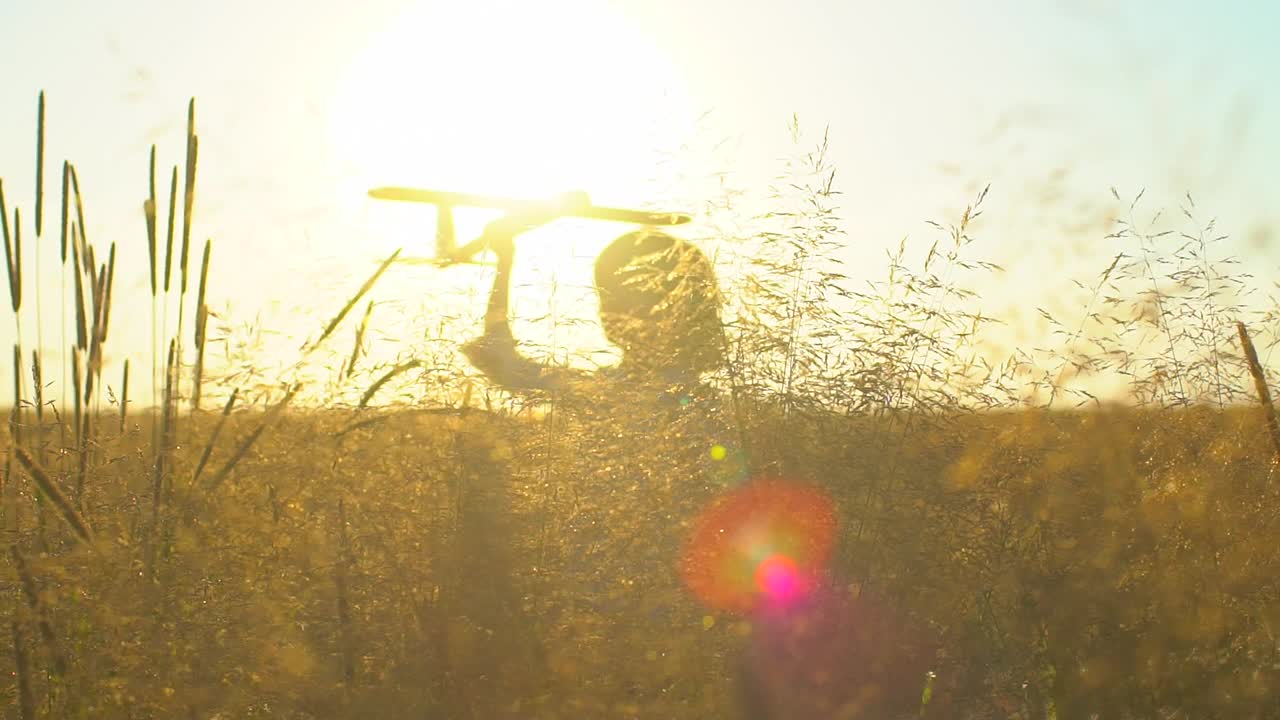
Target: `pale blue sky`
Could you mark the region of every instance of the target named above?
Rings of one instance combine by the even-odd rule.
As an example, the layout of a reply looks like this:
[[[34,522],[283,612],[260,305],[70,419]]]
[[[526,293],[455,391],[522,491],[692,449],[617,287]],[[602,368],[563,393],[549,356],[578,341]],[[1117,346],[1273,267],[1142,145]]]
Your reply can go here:
[[[731,139],[719,158],[748,185],[769,176],[786,146],[785,124],[794,111],[810,129],[829,124],[852,259],[867,269],[904,235],[927,239],[926,219],[947,219],[981,184],[992,183],[982,254],[1010,267],[1000,286],[985,288],[993,311],[1020,295],[1022,303],[1051,305],[1073,277],[1097,272],[1115,251],[1101,241],[1111,185],[1128,196],[1144,185],[1153,203],[1174,204],[1185,190],[1235,238],[1231,247],[1260,278],[1275,276],[1276,255],[1260,241],[1280,220],[1280,138],[1280,104],[1273,87],[1280,51],[1266,32],[1280,26],[1280,4],[1250,2],[874,2],[711,0],[566,0],[545,3],[545,15],[519,20],[523,53],[540,52],[537,38],[554,30],[554,51],[591,69],[612,67],[611,44],[596,37],[626,27],[630,45],[661,61],[682,99],[675,125],[692,136],[691,118],[710,110],[696,137]],[[335,104],[349,96],[353,65],[397,28],[420,36],[423,54],[447,42],[455,67],[419,67],[396,88],[404,95],[428,94],[440,76],[485,62],[483,97],[515,93],[510,117],[487,121],[486,130],[529,144],[527,118],[554,118],[556,90],[540,105],[536,78],[494,69],[527,67],[529,56],[506,56],[480,18],[502,23],[499,0],[476,1],[462,26],[447,26],[442,3],[406,0],[353,3],[226,0],[218,3],[159,1],[0,0],[0,170],[7,201],[31,210],[35,94],[48,92],[48,195],[53,198],[61,158],[76,161],[85,193],[91,241],[121,243],[124,272],[117,291],[144,295],[146,152],[159,142],[162,168],[180,162],[186,98],[197,97],[202,150],[196,237],[216,239],[213,305],[233,301],[246,318],[263,308],[300,304],[325,313],[377,255],[400,243],[380,236],[383,211],[359,199],[359,182],[370,179],[351,157],[361,145],[335,139]],[[644,112],[652,96],[638,96],[633,106],[617,93],[601,97],[600,111],[562,120],[571,126],[556,142],[597,132],[596,143],[628,142],[623,132],[598,134],[614,112]],[[465,132],[480,96],[422,110],[414,125],[431,137]],[[640,202],[611,177],[580,182],[603,198]],[[379,135],[374,106],[343,121]],[[12,342],[13,323],[0,319],[0,345]],[[479,163],[499,174],[501,163],[490,156]],[[144,339],[150,326],[119,331]]]

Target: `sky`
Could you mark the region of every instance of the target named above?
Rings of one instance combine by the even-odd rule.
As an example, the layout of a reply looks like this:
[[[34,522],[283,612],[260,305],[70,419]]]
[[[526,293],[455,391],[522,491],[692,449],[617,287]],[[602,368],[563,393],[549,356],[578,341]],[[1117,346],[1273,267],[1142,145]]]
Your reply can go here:
[[[1264,34],[1280,20],[1280,5],[1246,2],[1033,0],[974,3],[799,0],[580,0],[439,2],[435,0],[174,2],[0,1],[0,173],[8,206],[32,207],[36,96],[47,96],[47,197],[55,197],[62,158],[75,162],[85,197],[89,241],[119,244],[118,316],[108,360],[148,363],[151,334],[144,217],[149,148],[157,144],[161,178],[181,160],[187,100],[196,97],[200,155],[194,241],[214,240],[209,304],[230,327],[260,323],[280,330],[283,349],[315,329],[390,251],[429,255],[433,218],[429,208],[386,205],[364,197],[368,186],[400,184],[534,196],[581,188],[602,204],[641,205],[696,201],[707,186],[689,180],[723,172],[748,191],[765,187],[792,150],[786,124],[795,114],[812,145],[828,127],[849,266],[870,276],[882,273],[884,253],[906,236],[927,245],[932,236],[926,220],[951,221],[984,184],[992,186],[980,232],[981,254],[1007,268],[980,288],[986,308],[1035,336],[1034,307],[1078,303],[1070,280],[1095,276],[1112,258],[1110,187],[1128,199],[1145,187],[1149,207],[1175,207],[1185,192],[1232,237],[1225,248],[1260,278],[1275,277],[1280,150],[1280,99],[1266,91],[1280,65],[1280,49]],[[559,301],[531,295],[516,307],[527,315],[583,312],[590,255],[620,229],[572,222],[527,241],[526,277],[560,283]],[[392,271],[386,291],[406,298],[448,285],[480,305],[484,275],[475,269],[413,266]],[[56,272],[41,288],[48,317],[56,306]],[[56,318],[41,333],[47,352],[57,353]],[[16,328],[8,314],[0,323],[0,344],[12,344]],[[463,213],[459,228],[473,232],[487,217]],[[387,338],[405,318],[379,317]],[[38,253],[47,270],[55,263],[48,240]],[[34,319],[24,322],[24,347],[32,347]]]

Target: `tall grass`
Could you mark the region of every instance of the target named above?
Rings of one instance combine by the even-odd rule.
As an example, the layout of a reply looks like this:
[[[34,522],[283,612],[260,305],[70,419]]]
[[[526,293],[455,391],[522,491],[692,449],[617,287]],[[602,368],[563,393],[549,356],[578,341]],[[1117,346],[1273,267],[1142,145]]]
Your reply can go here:
[[[1216,220],[1200,220],[1192,197],[1185,196],[1176,214],[1142,206],[1143,192],[1136,193],[1107,239],[1121,244],[1121,251],[1088,289],[1090,297],[1084,313],[1076,320],[1061,319],[1045,310],[1040,311],[1057,336],[1067,340],[1065,349],[1052,348],[1027,358],[1027,364],[1045,369],[1035,383],[1049,406],[1059,395],[1073,396],[1081,403],[1099,404],[1097,398],[1071,381],[1101,376],[1122,377],[1130,400],[1135,404],[1174,408],[1208,403],[1222,408],[1248,401],[1249,372],[1236,340],[1235,321],[1262,322],[1253,275],[1241,268],[1240,259],[1217,252],[1227,238],[1216,230]]]
[[[764,474],[822,487],[836,503],[843,524],[832,579],[836,592],[885,600],[912,635],[930,638],[941,651],[915,656],[891,637],[866,661],[930,671],[901,676],[832,711],[873,713],[876,697],[904,698],[913,717],[1267,717],[1277,690],[1275,516],[1269,509],[1276,432],[1262,347],[1275,340],[1271,315],[1252,312],[1251,278],[1219,250],[1221,237],[1186,198],[1182,230],[1151,222],[1136,199],[1110,241],[1128,243],[1096,280],[1083,284],[1079,316],[1053,318],[1060,344],[993,361],[984,355],[980,288],[999,266],[974,257],[994,192],[981,191],[957,217],[931,225],[924,248],[905,240],[889,253],[883,278],[857,285],[837,262],[845,244],[827,135],[814,142],[792,121],[797,150],[746,237],[723,240],[726,368],[679,399],[645,387],[585,382],[577,392],[520,399],[490,387],[457,359],[455,330],[468,320],[420,312],[395,358],[374,360],[380,320],[405,311],[376,294],[391,262],[382,265],[277,369],[211,322],[213,241],[205,241],[192,303],[187,303],[199,141],[190,103],[181,188],[173,164],[163,230],[153,147],[137,242],[148,243],[153,410],[130,409],[128,364],[114,389],[104,376],[117,272],[114,245],[104,253],[90,242],[75,164],[63,161],[61,208],[62,387],[56,387],[33,314],[22,239],[41,235],[45,102],[38,102],[36,220],[0,202],[14,328],[12,406],[5,438],[2,609],[10,619],[12,651],[0,657],[0,691],[21,718],[218,716],[377,717],[727,717],[732,676],[758,625],[696,605],[672,569],[691,519],[720,493]],[[1137,407],[1106,408],[1083,380],[1118,376]],[[827,667],[837,680],[867,668]],[[222,339],[231,365],[208,350]]]

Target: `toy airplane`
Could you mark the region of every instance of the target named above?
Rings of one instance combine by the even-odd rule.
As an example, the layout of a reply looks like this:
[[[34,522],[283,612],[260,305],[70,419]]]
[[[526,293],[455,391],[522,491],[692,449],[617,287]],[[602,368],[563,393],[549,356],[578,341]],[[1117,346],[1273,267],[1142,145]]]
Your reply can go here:
[[[453,207],[472,207],[497,209],[512,213],[526,212],[530,214],[554,217],[575,217],[636,224],[666,226],[685,224],[693,219],[686,213],[637,210],[592,205],[585,194],[579,193],[572,196],[576,202],[566,202],[562,199],[539,201],[506,197],[399,187],[382,187],[370,190],[369,195],[376,199],[437,205],[436,256],[432,262],[437,264],[472,263],[475,256],[485,249],[486,239],[482,236],[462,247],[457,247],[452,211]]]

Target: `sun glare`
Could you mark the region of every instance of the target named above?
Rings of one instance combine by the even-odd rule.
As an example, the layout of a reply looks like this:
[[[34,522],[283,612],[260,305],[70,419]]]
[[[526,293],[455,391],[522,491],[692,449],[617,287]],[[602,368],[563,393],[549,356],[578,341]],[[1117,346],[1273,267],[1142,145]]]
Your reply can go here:
[[[377,247],[384,249],[430,238],[431,207],[394,206],[365,199],[364,192],[375,185],[402,185],[537,198],[572,189],[586,190],[596,202],[642,204],[657,167],[657,151],[676,147],[690,118],[677,73],[657,47],[621,17],[607,12],[603,4],[562,0],[534,3],[477,0],[473,2],[427,2],[406,13],[352,63],[335,103],[333,129],[335,147],[349,178],[352,201],[362,203]],[[462,212],[457,216],[460,236],[477,229],[484,214]]]
[[[331,138],[350,204],[343,210],[364,233],[350,248],[351,267],[372,268],[372,261],[400,247],[410,257],[433,256],[436,212],[432,206],[371,200],[366,194],[371,187],[395,185],[536,199],[571,190],[584,190],[596,204],[639,208],[662,199],[655,194],[678,183],[679,163],[659,161],[688,140],[696,124],[677,70],[645,32],[602,2],[551,0],[539,3],[475,0],[467,2],[423,2],[413,6],[371,42],[340,79],[331,114]],[[565,220],[520,239],[512,299],[518,337],[544,339],[549,352],[563,359],[590,358],[588,364],[617,358],[595,322],[594,293],[590,290],[592,257],[613,237],[631,228],[613,223]],[[397,272],[392,285],[433,288],[433,305],[461,314],[482,312],[482,300],[472,299],[466,308],[448,305],[459,292],[469,297],[488,290],[482,275],[457,269],[417,268]],[[476,236],[497,211],[459,208],[453,213],[460,244]]]

